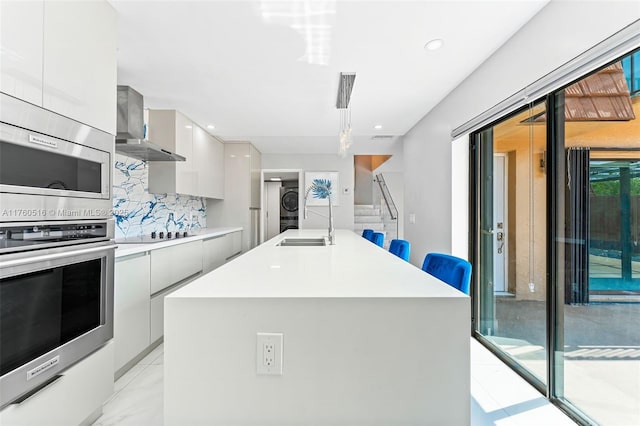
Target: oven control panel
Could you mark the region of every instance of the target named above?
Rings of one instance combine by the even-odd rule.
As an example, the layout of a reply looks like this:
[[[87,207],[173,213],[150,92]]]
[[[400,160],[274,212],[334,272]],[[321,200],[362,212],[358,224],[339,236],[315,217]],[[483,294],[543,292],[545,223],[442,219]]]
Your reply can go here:
[[[0,224],[0,253],[28,249],[34,249],[39,248],[44,245],[48,246],[63,243],[86,242],[90,240],[99,240],[110,239],[109,227],[107,222],[93,222],[71,223],[62,222],[64,223],[44,223],[22,224],[13,223],[9,224]]]

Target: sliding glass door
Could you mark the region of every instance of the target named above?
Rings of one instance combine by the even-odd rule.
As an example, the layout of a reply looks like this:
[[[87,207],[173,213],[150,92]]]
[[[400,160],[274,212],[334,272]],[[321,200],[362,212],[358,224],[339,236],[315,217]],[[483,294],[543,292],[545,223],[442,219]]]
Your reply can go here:
[[[546,196],[544,164],[546,144],[545,103],[537,103],[481,131],[475,139],[478,162],[479,222],[478,278],[478,330],[487,343],[492,345],[512,363],[523,370],[542,386],[546,381],[546,275],[545,251],[546,247]]]
[[[562,269],[555,284],[562,293],[553,313],[563,319],[555,331],[561,338],[562,345],[555,352],[557,370],[553,390],[559,401],[579,413],[590,423],[608,425],[640,425],[640,294],[640,97],[632,95],[632,54],[582,79],[555,94],[555,98],[564,98],[563,112],[555,114],[556,121],[563,120],[563,130],[556,143],[562,143],[565,155],[557,160],[567,169],[562,179],[566,189],[557,198],[564,208],[564,221],[560,221],[565,249],[556,254],[556,267]]]
[[[471,139],[473,158],[474,218],[473,254],[474,270],[474,328],[476,337],[556,403],[584,424],[621,425],[640,425],[640,90],[640,52],[634,52],[518,111],[473,134]]]

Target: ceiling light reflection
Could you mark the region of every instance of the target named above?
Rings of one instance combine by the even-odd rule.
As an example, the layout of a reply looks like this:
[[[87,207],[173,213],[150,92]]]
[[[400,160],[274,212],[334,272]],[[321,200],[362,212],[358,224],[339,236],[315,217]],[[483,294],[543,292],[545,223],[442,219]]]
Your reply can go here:
[[[331,33],[335,19],[336,0],[302,0],[282,1],[260,0],[260,13],[265,22],[288,26],[300,34],[305,40],[305,54],[297,60],[317,65],[329,65]]]
[[[434,39],[427,42],[424,47],[427,50],[431,50],[431,51],[440,49],[443,45],[444,43],[442,39]]]

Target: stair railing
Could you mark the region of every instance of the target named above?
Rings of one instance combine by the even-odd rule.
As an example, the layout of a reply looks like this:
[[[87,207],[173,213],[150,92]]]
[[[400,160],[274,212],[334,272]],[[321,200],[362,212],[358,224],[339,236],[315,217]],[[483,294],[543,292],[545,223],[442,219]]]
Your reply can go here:
[[[380,188],[382,196],[390,216],[392,220],[396,220],[398,215],[398,211],[388,188],[382,174],[375,175],[374,181],[377,182]]]
[[[384,226],[391,225],[385,219],[388,213],[389,218],[395,226],[395,233],[398,237],[398,211],[388,187],[382,174],[375,175],[374,182],[377,183],[380,190],[381,198],[381,208],[383,203],[387,207],[383,209],[382,213]]]

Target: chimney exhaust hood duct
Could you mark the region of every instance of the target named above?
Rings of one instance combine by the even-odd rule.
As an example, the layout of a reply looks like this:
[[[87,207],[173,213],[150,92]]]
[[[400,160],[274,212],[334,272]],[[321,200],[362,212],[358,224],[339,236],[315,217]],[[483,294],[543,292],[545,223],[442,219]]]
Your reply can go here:
[[[145,161],[186,161],[185,157],[172,153],[145,139],[144,140],[143,96],[138,92],[128,86],[117,86],[117,134],[116,138],[115,151],[124,155]]]

